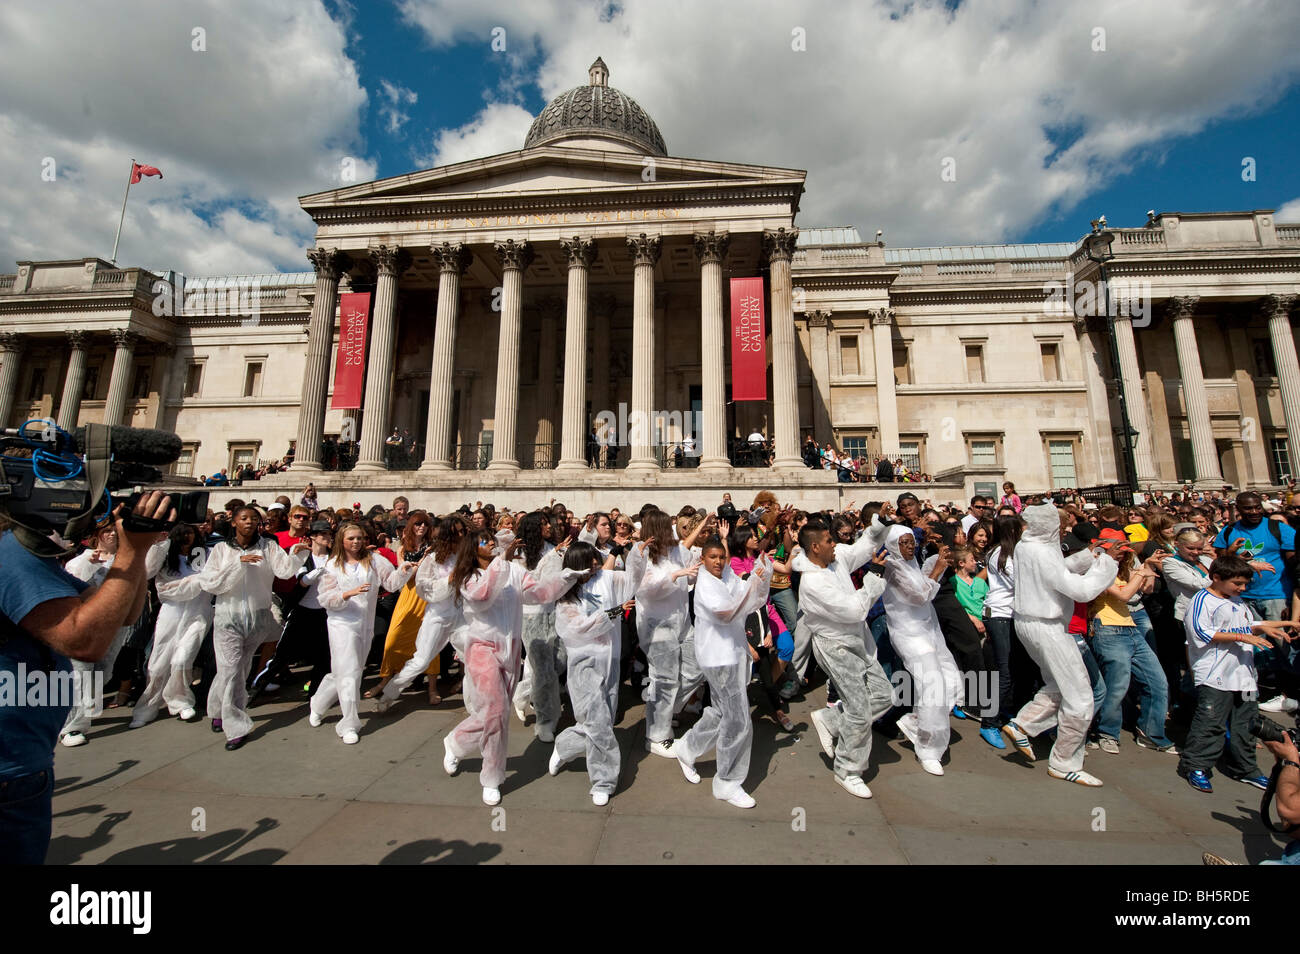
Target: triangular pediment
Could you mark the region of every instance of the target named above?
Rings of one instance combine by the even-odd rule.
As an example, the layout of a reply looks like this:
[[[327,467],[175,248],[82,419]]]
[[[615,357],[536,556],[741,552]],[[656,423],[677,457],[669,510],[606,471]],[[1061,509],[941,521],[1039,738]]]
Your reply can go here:
[[[642,156],[638,154],[556,146],[518,151],[434,168],[301,197],[300,204],[309,212],[344,206],[388,205],[394,202],[444,201],[518,194],[534,195],[601,192],[623,193],[631,189],[652,193],[662,189],[687,188],[741,189],[780,184],[801,189],[807,173],[801,170],[702,160]]]

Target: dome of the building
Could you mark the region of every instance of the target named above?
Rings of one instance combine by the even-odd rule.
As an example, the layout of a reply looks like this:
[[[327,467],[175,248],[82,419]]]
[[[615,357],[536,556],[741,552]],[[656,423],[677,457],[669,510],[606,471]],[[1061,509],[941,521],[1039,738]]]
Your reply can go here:
[[[589,85],[574,88],[554,98],[534,121],[526,137],[524,148],[576,139],[598,139],[611,140],[649,155],[667,156],[666,147],[657,125],[635,100],[608,84],[608,69],[598,57],[589,69]]]

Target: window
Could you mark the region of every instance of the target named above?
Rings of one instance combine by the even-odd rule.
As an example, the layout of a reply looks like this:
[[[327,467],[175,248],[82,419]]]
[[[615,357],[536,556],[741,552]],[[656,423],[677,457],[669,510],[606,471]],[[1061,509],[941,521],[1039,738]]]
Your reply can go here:
[[[909,342],[895,342],[893,346],[893,366],[896,385],[906,385],[912,383],[910,370],[909,349]]]
[[[176,476],[193,477],[194,473],[193,467],[199,444],[195,442],[183,444],[180,456],[173,465],[172,474]]]
[[[1277,375],[1273,351],[1271,344],[1268,340],[1258,339],[1252,342],[1256,376],[1263,377],[1273,377]]]
[[[967,382],[972,383],[983,383],[985,379],[984,370],[983,346],[979,344],[968,344],[964,346]]]
[[[140,364],[136,369],[132,390],[132,396],[137,399],[147,399],[150,391],[151,367],[149,364]]]
[[[1043,381],[1048,382],[1060,381],[1059,350],[1057,343],[1040,343],[1040,350],[1042,367]]]
[[[854,459],[861,458],[869,459],[874,456],[873,447],[875,442],[870,435],[846,435],[841,437],[840,441],[843,452]]]
[[[100,366],[97,365],[86,368],[82,391],[82,400],[91,400],[95,399],[98,387],[98,379],[100,372]]]
[[[201,389],[204,367],[203,363],[190,363],[187,368],[183,394],[182,397],[195,397],[199,395]]]
[[[249,441],[247,442],[229,442],[228,447],[228,463],[229,475],[233,478],[243,466],[250,464],[255,465],[261,442]]]
[[[45,376],[46,372],[45,368],[35,368],[32,372],[26,400],[31,401],[37,401],[43,398],[45,391]]]
[[[996,439],[983,438],[970,440],[969,447],[971,466],[976,469],[988,469],[998,467],[998,443]]]
[[[1048,441],[1048,450],[1052,484],[1053,489],[1077,487],[1074,452],[1074,441],[1066,439],[1053,439]]]
[[[860,375],[858,347],[858,335],[841,335],[839,339],[840,345],[841,375]]]
[[[243,396],[247,397],[260,396],[263,365],[261,361],[247,363],[246,368]]]
[[[1289,476],[1293,474],[1289,460],[1289,451],[1287,439],[1283,437],[1275,437],[1270,439],[1270,460],[1273,470],[1272,478],[1275,483],[1281,483],[1283,476]]]
[[[900,457],[910,474],[917,474],[923,471],[922,460],[923,440],[919,438],[905,438],[900,439],[899,445],[896,451],[886,449],[885,453],[895,464]]]

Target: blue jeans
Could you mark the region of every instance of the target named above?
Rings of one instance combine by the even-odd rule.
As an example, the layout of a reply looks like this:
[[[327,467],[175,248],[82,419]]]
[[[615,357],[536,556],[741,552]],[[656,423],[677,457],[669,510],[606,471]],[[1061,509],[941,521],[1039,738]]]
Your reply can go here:
[[[1122,729],[1122,703],[1133,676],[1143,685],[1139,729],[1159,746],[1170,742],[1165,735],[1165,722],[1168,705],[1168,688],[1165,675],[1157,657],[1137,627],[1109,626],[1094,623],[1091,644],[1106,683],[1105,701],[1098,715],[1098,734],[1118,740]]]
[[[44,863],[52,834],[52,808],[53,770],[44,770],[30,775],[0,780],[0,864],[40,865]]]
[[[1076,643],[1079,649],[1093,689],[1094,703],[1094,726],[1105,701],[1107,689],[1107,684],[1098,665],[1097,658],[1085,637],[1079,634],[1075,634]]]
[[[999,618],[988,617],[984,620],[987,636],[991,644],[998,675],[998,710],[995,717],[983,719],[984,727],[999,727],[1007,722],[1011,716],[1010,707],[1012,699],[1012,682],[1010,662],[1013,630],[1013,621],[1011,617]]]

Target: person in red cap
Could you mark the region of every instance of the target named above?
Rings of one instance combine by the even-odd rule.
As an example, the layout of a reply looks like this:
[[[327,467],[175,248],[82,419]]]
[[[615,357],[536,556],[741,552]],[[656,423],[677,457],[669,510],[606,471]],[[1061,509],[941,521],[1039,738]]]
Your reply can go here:
[[[1153,589],[1167,551],[1157,550],[1144,562],[1135,566],[1135,553],[1123,531],[1104,527],[1097,538],[1098,547],[1116,562],[1117,578],[1089,605],[1091,647],[1102,673],[1105,685],[1104,699],[1097,713],[1098,747],[1110,754],[1118,754],[1123,701],[1134,676],[1141,685],[1139,725],[1134,734],[1139,746],[1177,755],[1175,745],[1165,734],[1168,699],[1168,683],[1157,656],[1134,621],[1131,604]]]

